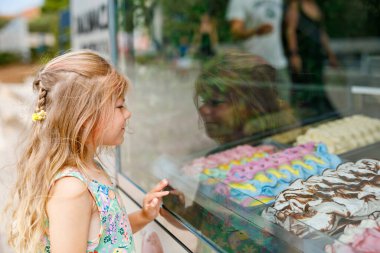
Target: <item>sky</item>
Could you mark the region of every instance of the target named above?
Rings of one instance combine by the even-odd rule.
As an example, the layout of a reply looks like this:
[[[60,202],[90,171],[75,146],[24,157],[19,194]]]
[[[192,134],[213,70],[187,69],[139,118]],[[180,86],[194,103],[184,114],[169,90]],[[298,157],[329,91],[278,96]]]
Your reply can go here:
[[[21,12],[30,8],[40,6],[43,4],[44,0],[0,0],[0,15],[12,15],[17,14]]]

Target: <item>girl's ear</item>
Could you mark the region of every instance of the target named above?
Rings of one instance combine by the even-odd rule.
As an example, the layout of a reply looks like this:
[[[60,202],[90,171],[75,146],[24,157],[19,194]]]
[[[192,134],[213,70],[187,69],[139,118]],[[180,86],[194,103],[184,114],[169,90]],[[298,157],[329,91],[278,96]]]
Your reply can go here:
[[[242,101],[238,101],[235,106],[236,108],[237,114],[238,112],[238,117],[240,117],[242,121],[244,121],[248,119],[246,118],[253,114],[252,109],[247,107],[250,107],[245,103]]]

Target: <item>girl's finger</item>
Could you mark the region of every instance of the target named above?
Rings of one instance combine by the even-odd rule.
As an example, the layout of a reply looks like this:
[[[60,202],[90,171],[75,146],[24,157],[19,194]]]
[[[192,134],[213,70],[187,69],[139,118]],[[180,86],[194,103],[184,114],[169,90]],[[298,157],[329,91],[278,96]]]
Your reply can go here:
[[[149,202],[151,203],[147,204],[152,207],[156,207],[159,201],[157,198],[153,198],[155,199],[152,199],[152,201]]]
[[[160,198],[169,194],[171,192],[167,191],[164,191],[160,192],[148,193],[145,198],[145,202],[148,203],[154,198]]]
[[[159,192],[163,190],[168,184],[168,180],[166,179],[164,179],[160,181],[150,192],[150,193]]]
[[[159,198],[169,195],[170,191],[162,191],[158,192],[152,193],[153,196]]]

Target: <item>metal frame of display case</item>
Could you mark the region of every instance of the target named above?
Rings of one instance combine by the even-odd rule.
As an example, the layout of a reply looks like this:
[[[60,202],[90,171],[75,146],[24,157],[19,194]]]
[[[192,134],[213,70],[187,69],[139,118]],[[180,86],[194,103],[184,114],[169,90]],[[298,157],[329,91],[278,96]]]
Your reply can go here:
[[[216,203],[204,196],[203,195],[202,204],[209,206],[211,205],[215,208],[220,207],[220,211],[235,215],[239,217],[247,217],[240,220],[235,220],[235,225],[239,227],[244,226],[248,233],[255,233],[259,230],[266,231],[278,239],[293,247],[300,252],[323,252],[323,246],[326,242],[330,244],[336,240],[327,236],[322,233],[315,231],[320,236],[320,240],[306,239],[302,239],[294,235],[277,225],[272,223],[259,215],[257,212],[253,212],[246,210],[238,210],[234,208],[221,207],[221,204]],[[159,225],[163,232],[168,234],[187,251],[192,252],[198,252],[198,246],[202,243],[203,249],[207,246],[209,252],[224,252],[224,250],[220,248],[199,233],[195,231],[178,217],[169,210],[163,207],[164,216],[158,216],[154,222]],[[120,165],[119,163],[117,177],[117,184],[122,193],[140,207],[144,197],[145,193],[141,188],[125,176],[120,170]],[[248,228],[252,227],[252,231]]]
[[[208,252],[223,252],[223,250],[219,248],[207,239],[193,232],[191,228],[184,223],[177,217],[167,209],[163,206],[161,215],[156,218],[154,222],[159,225],[162,230],[162,232],[166,232],[168,234],[179,244],[187,251],[192,252],[197,252],[197,248],[201,243],[204,247],[208,248]],[[132,200],[134,203],[140,207],[144,197],[146,193],[138,186],[129,179],[119,171],[117,174],[118,187],[125,196]]]
[[[267,220],[261,216],[261,211],[269,206],[265,204],[255,210],[240,208],[230,205],[226,206],[221,203],[214,200],[206,194],[199,194],[202,196],[196,202],[204,207],[213,209],[225,214],[235,216],[240,218],[232,220],[233,226],[243,229],[250,234],[254,235],[258,231],[266,231],[283,244],[293,247],[293,250],[288,252],[324,252],[324,245],[331,244],[337,240],[310,227],[314,236],[320,239],[303,239],[294,235],[278,225]],[[157,217],[154,222],[161,228],[163,232],[168,234],[187,251],[192,252],[200,252],[197,246],[201,245],[208,248],[208,252],[226,252],[214,243],[203,236],[199,231],[195,231],[187,222],[163,206],[164,217],[162,216]],[[117,146],[116,165],[116,172],[117,184],[122,193],[140,207],[146,192],[123,173],[121,163],[121,149]],[[177,183],[186,187],[190,187],[194,184],[189,184],[185,178],[181,178]]]

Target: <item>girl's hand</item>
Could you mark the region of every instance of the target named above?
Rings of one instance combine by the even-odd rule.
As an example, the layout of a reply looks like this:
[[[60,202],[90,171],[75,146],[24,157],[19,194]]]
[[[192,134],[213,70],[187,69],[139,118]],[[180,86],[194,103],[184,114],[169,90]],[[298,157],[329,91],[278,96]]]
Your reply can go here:
[[[168,181],[166,179],[162,179],[150,192],[148,192],[144,198],[143,203],[142,213],[144,217],[150,221],[154,220],[158,215],[159,214],[162,202],[162,197],[168,195],[170,191],[161,191],[168,185]]]
[[[333,68],[337,68],[339,65],[338,61],[336,57],[333,53],[329,53],[331,54],[328,54],[328,59],[329,63]]]
[[[301,73],[302,69],[302,60],[298,54],[293,54],[292,56],[291,54],[290,62],[292,70],[296,73]]]
[[[273,30],[273,25],[269,23],[264,23],[266,24],[263,24],[259,26],[254,30],[256,30],[255,34],[258,35],[265,35],[271,33]]]

